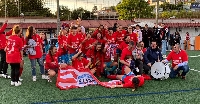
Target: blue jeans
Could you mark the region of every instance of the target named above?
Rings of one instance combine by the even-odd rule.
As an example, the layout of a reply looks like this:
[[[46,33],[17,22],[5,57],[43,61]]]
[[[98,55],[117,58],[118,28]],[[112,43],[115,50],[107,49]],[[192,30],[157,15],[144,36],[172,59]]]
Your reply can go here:
[[[162,55],[166,55],[166,40],[162,40],[162,53],[161,51]]]
[[[32,72],[32,76],[36,76],[36,60],[38,63],[40,68],[40,72],[41,74],[45,74],[43,60],[42,56],[41,58],[37,59],[32,59],[30,60],[31,64]]]
[[[68,63],[69,61],[69,54],[67,53],[59,57],[59,62],[62,63]]]
[[[130,73],[123,75],[122,80],[123,82],[124,80],[127,76],[134,76],[136,75],[132,72],[128,72]]]
[[[179,67],[177,70],[174,70],[172,67],[171,70],[169,77],[171,78],[175,78],[176,76],[179,72],[181,69],[183,71],[181,75],[181,76],[185,76],[189,71],[189,66],[187,65]]]

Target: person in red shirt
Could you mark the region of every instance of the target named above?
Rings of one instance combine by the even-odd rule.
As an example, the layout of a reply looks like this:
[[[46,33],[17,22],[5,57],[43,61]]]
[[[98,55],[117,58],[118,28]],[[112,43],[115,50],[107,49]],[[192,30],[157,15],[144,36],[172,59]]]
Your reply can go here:
[[[162,61],[162,62],[166,63],[170,61],[171,59],[172,61],[172,66],[171,71],[169,76],[171,77],[169,78],[175,78],[176,76],[177,75],[182,77],[182,79],[185,79],[186,77],[186,75],[189,71],[188,60],[188,56],[186,52],[185,51],[181,49],[179,44],[175,44],[173,51],[170,52],[166,59]],[[180,70],[182,70],[182,74],[180,76],[179,72],[180,74]]]
[[[134,42],[135,45],[137,45],[138,39],[137,34],[133,32],[133,29],[130,25],[128,28],[128,33],[130,36],[130,40]]]
[[[24,65],[24,60],[22,60],[20,64],[20,68],[19,73],[20,71],[19,75],[19,79],[20,81],[24,80],[20,78],[22,74]],[[20,39],[21,38],[23,45],[22,49],[23,47],[23,53],[24,55],[24,51],[25,39],[22,33],[20,34],[19,35]]]
[[[69,55],[70,53],[69,58],[69,59],[73,58],[71,57],[74,56],[76,54],[79,49],[80,48],[81,48],[80,44],[81,46],[81,39],[80,35],[77,34],[77,27],[73,26],[72,28],[71,26],[71,33],[68,35],[67,44],[69,51]],[[70,65],[71,64],[71,60],[68,61],[70,61]]]
[[[83,54],[80,48],[79,51],[79,52],[72,57],[72,66],[76,69],[80,71],[83,70],[88,69],[90,64],[92,63],[88,61],[90,60],[85,59]]]
[[[2,26],[0,30],[0,52],[1,56],[0,67],[0,77],[8,78],[12,78],[7,74],[8,64],[6,61],[6,52],[4,50],[6,46],[6,39],[7,41],[6,36],[8,36],[12,35],[12,30],[11,28],[11,31],[10,31],[6,33],[4,32],[7,26],[7,24],[8,20],[6,20]]]
[[[99,28],[95,30],[92,36],[94,39],[97,39],[97,34],[100,33],[101,33],[103,38],[104,37],[106,36],[106,30],[105,30],[103,25],[101,25],[98,27]]]
[[[107,41],[105,37],[102,37],[104,36],[100,33],[97,33],[97,42],[103,43],[102,44],[104,47],[105,45],[105,44]]]
[[[128,45],[128,47],[124,48],[122,51],[122,53],[120,59],[120,63],[124,65],[122,70],[122,74],[124,74],[124,70],[126,67],[130,67],[130,63],[126,61],[126,57],[129,56],[133,57],[132,56],[132,52],[134,49],[134,42],[132,41],[130,41]]]
[[[63,68],[67,66],[67,64],[63,63],[58,63],[58,57],[66,53],[67,51],[66,52],[66,47],[62,47],[58,49],[58,52],[56,46],[52,45],[49,49],[49,51],[47,55],[46,56],[45,61],[46,59],[45,64],[45,70],[47,71],[48,75],[48,82],[52,82],[51,78],[55,76],[58,71],[59,68]]]
[[[103,74],[104,68],[104,61],[105,51],[102,45],[102,43],[98,42],[93,48],[88,50],[86,55],[88,60],[91,62],[90,69],[96,69],[96,75],[99,77],[101,77],[102,72]]]
[[[123,41],[124,37],[127,33],[125,29],[124,31],[122,26],[119,26],[118,28],[118,32],[117,30],[113,35],[113,37],[117,43],[117,44],[121,44]]]
[[[67,41],[68,38],[68,33],[65,29],[61,29],[60,33],[58,37],[58,40],[59,48],[63,46],[66,46],[67,44],[68,39]],[[68,53],[65,54],[60,57],[61,61],[60,59],[59,62],[64,63],[68,63],[69,62]]]
[[[14,34],[8,38],[6,48],[5,47],[6,55],[6,62],[10,64],[11,68],[11,85],[20,86],[21,84],[21,82],[19,80],[19,74],[20,64],[23,58],[23,53],[22,49],[23,45],[22,39],[18,36],[21,34],[21,28],[17,25],[16,24],[13,28],[13,30]]]
[[[141,46],[141,48],[144,54],[147,50],[147,48],[144,48],[144,43],[145,42],[141,41],[139,43]]]
[[[106,35],[106,40],[111,43],[111,42],[114,43],[115,43],[115,40],[113,36],[113,29],[112,28],[108,28],[108,33]]]
[[[87,33],[87,34],[86,38],[82,41],[82,50],[83,54],[86,54],[89,48],[90,49],[93,47],[96,40],[95,39],[91,37],[91,33]]]
[[[42,41],[39,35],[35,33],[37,32],[36,31],[34,27],[33,26],[29,26],[26,33],[27,38],[26,39],[26,44],[27,44],[26,48],[29,49],[32,49],[35,53],[36,54],[32,54],[31,55],[30,50],[28,52],[28,54],[31,64],[32,71],[33,81],[36,81],[36,61],[37,61],[40,67],[40,72],[42,75],[42,79],[46,79],[46,78],[44,70],[43,60],[42,56],[43,54]],[[35,46],[30,46],[31,43],[29,42],[32,41]]]
[[[144,84],[144,77],[140,76],[142,75],[135,76],[135,75],[131,70],[131,69],[127,67],[126,69],[125,67],[125,74],[123,75],[118,75],[115,77],[123,82],[121,85],[114,85],[110,88],[118,88],[116,87],[120,88],[118,87],[129,88],[133,88],[132,91],[134,91],[139,87],[143,86]]]
[[[119,49],[122,50],[127,47],[128,47],[129,41],[130,43],[130,36],[128,35],[126,35],[123,40],[125,40],[119,45]]]

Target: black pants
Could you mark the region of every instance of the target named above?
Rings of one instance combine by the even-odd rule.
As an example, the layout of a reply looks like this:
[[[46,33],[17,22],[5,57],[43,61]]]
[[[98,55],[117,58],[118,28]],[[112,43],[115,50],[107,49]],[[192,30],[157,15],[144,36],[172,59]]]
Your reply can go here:
[[[0,51],[1,56],[0,67],[0,74],[7,74],[8,64],[6,61],[6,53],[3,49],[1,50]]]
[[[151,72],[149,72],[151,69],[152,68],[145,64],[143,65],[144,71],[145,74],[149,74]]]
[[[10,64],[11,68],[11,81],[16,82],[20,81],[19,80],[19,76],[20,72],[19,73],[20,67],[20,63],[12,63]]]
[[[139,71],[139,72],[135,71],[133,72],[137,75],[142,75],[143,73],[143,62],[141,60],[137,59],[135,61],[135,67],[138,67]]]

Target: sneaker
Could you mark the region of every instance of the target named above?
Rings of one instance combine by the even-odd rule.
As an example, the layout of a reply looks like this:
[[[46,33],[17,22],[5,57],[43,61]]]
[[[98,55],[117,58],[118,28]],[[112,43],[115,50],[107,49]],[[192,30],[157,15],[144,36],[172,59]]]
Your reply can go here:
[[[180,77],[184,80],[187,78],[184,76]]]
[[[50,79],[50,78],[46,80],[51,83],[53,81]]]
[[[19,81],[23,81],[23,79],[19,77]]]
[[[42,75],[42,79],[47,79],[49,78],[45,75]]]
[[[3,77],[3,74],[0,74],[0,77]]]
[[[11,84],[12,86],[15,85],[15,82],[11,81]]]
[[[36,81],[36,76],[33,76],[32,80],[33,78],[33,81]]]
[[[2,74],[2,78],[3,77],[7,79],[8,79],[12,78],[10,76],[6,74]]]
[[[15,86],[20,86],[22,84],[19,80],[18,82],[15,82]]]

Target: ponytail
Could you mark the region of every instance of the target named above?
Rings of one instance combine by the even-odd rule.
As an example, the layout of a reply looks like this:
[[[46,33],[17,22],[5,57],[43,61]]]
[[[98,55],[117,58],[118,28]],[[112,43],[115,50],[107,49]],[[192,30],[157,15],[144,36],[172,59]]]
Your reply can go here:
[[[140,81],[139,81],[138,77],[134,77],[132,80],[133,88],[134,89],[136,90],[139,86]]]

